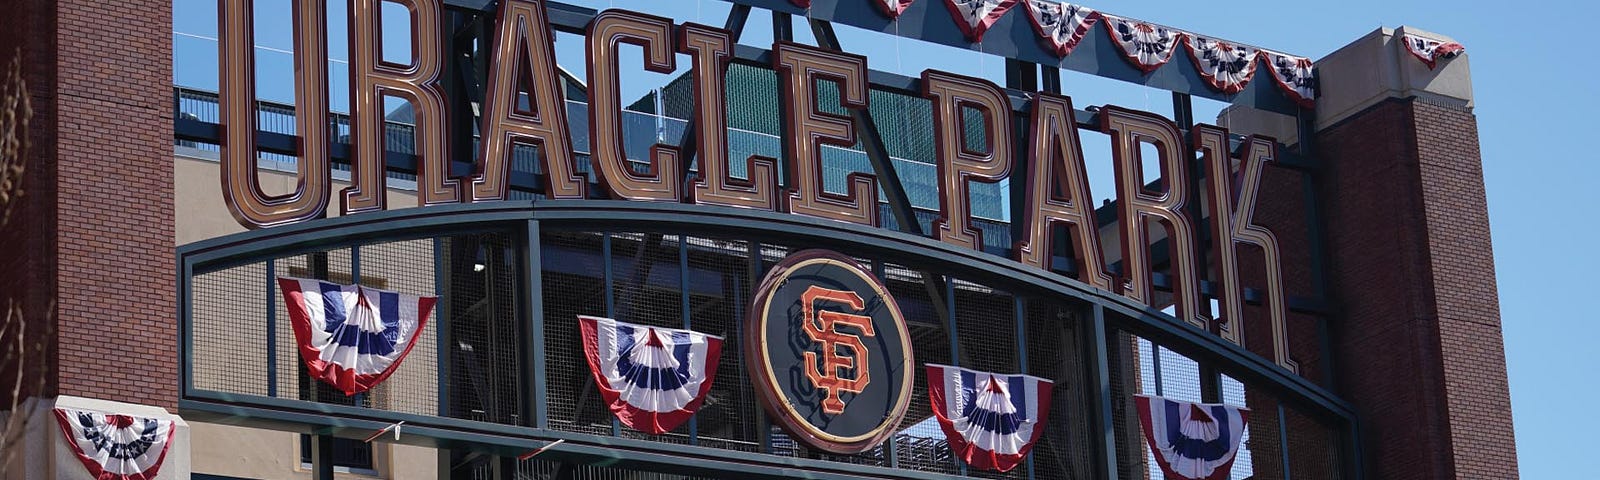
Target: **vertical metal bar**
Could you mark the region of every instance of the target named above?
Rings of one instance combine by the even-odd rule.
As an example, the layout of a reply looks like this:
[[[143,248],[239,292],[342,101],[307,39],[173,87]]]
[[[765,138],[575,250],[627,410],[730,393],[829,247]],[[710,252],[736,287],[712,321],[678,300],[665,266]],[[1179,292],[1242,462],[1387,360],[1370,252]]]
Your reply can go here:
[[[522,392],[532,392],[532,403],[524,411],[524,423],[541,429],[548,428],[549,416],[547,386],[549,382],[546,368],[545,319],[543,299],[541,226],[538,220],[530,220],[526,222],[525,238],[526,246],[523,250],[522,274],[528,292],[523,296],[524,318],[528,319],[525,327],[529,345],[524,346],[524,364],[532,367],[525,369],[522,380],[528,383],[523,386]],[[531,423],[527,421],[529,417],[533,419]]]
[[[334,451],[333,447],[334,437],[323,433],[318,433],[310,436],[311,446],[311,472],[313,480],[334,480]]]
[[[275,259],[268,259],[266,263],[266,353],[267,387],[267,396],[276,398],[278,393],[276,338],[276,283]]]
[[[953,279],[948,279],[944,283],[944,297],[946,308],[949,313],[946,317],[946,328],[951,350],[951,362],[953,366],[961,367],[960,356],[960,341],[955,318],[955,311]],[[968,465],[958,457],[952,456],[958,468],[959,474],[964,476],[968,474]]]
[[[1152,370],[1154,391],[1156,396],[1163,396],[1163,378],[1160,360],[1160,346],[1153,341],[1145,340],[1151,343],[1152,361]]]
[[[1028,354],[1027,323],[1026,304],[1022,297],[1013,294],[1013,318],[1015,326],[1016,348],[1019,373],[1028,374]],[[1033,452],[1031,450],[1025,460],[1026,468],[1026,478],[1031,479],[1035,477]]]
[[[438,360],[436,380],[439,394],[438,415],[449,418],[451,414],[450,370],[451,360],[451,338],[449,324],[450,320],[444,312],[450,312],[449,306],[452,301],[451,295],[445,295],[449,279],[446,260],[446,240],[442,238],[433,238],[434,294],[440,299],[435,308],[436,351]],[[449,462],[444,462],[442,467],[447,474]]]
[[[772,13],[772,30],[774,41],[793,41],[793,22],[791,14],[774,11]]]
[[[690,280],[688,258],[688,245],[689,239],[687,235],[680,234],[678,237],[679,241],[680,297],[681,302],[682,328],[686,330],[692,329],[691,316]],[[689,445],[698,445],[698,435],[697,414],[692,414],[688,422],[689,428]]]
[[[741,36],[751,10],[750,5],[739,4],[735,4],[731,9],[728,17],[725,21],[723,28],[729,31],[732,42],[737,43]]]
[[[602,249],[602,260],[604,300],[604,306],[607,318],[616,318],[616,312],[614,296],[614,266],[612,258],[612,232],[603,232]],[[611,422],[611,434],[616,437],[621,435],[620,421],[612,415]],[[635,265],[635,270],[639,267]]]
[[[1362,457],[1361,438],[1361,428],[1359,419],[1352,419],[1345,430],[1344,435],[1344,448],[1345,452],[1343,469],[1347,472],[1345,478],[1352,480],[1361,480],[1365,479],[1364,461]]]
[[[350,251],[351,284],[359,286],[361,284],[360,275],[360,246],[351,246]],[[350,399],[355,406],[370,406],[366,403],[369,399],[366,392],[362,392],[355,395]]]
[[[891,435],[888,442],[885,443],[886,447],[886,457],[890,468],[899,468],[898,451],[895,435]],[[881,281],[887,284],[884,262],[880,260],[877,260],[872,262],[872,269],[873,275]]]
[[[1059,94],[1062,92],[1061,77],[1061,69],[1052,66],[1046,67],[1041,70],[1043,80],[1042,90],[1047,92]]]
[[[1091,442],[1095,458],[1100,459],[1094,463],[1099,473],[1098,478],[1109,480],[1118,480],[1118,461],[1116,443],[1115,422],[1113,418],[1109,360],[1108,355],[1108,334],[1103,306],[1096,304],[1090,308],[1086,319],[1085,338],[1086,353],[1091,362],[1086,383],[1091,389],[1090,421],[1094,422],[1091,430],[1099,430],[1098,438]]]
[[[1282,401],[1280,400],[1277,405],[1278,429],[1283,476],[1283,480],[1292,480],[1292,476],[1289,449],[1289,444],[1285,411]]]
[[[764,272],[764,265],[760,242],[752,239],[747,242],[747,272],[753,295],[755,289],[759,288]],[[772,448],[772,429],[763,407],[757,407],[755,412],[761,453],[774,454]],[[741,337],[738,342],[743,345],[745,340]]]

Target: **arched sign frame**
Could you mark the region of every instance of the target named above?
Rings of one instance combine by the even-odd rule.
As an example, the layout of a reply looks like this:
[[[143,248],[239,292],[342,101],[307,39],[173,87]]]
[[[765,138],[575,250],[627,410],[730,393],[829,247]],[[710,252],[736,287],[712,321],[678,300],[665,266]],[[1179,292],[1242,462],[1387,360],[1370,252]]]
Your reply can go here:
[[[528,292],[540,292],[538,242],[541,229],[579,228],[588,230],[671,231],[800,242],[894,262],[912,262],[935,271],[1007,287],[1015,294],[1053,298],[1082,305],[1088,327],[1101,346],[1112,329],[1135,334],[1217,367],[1230,376],[1278,396],[1286,404],[1338,426],[1347,471],[1359,462],[1354,407],[1324,388],[1280,368],[1271,361],[1159,311],[1057,274],[1034,269],[1001,257],[955,247],[927,238],[888,230],[795,215],[727,207],[603,200],[498,201],[494,202],[394,210],[321,220],[230,235],[188,244],[177,248],[180,336],[180,411],[186,418],[237,423],[301,432],[308,426],[319,432],[358,439],[401,420],[406,422],[404,443],[433,447],[466,446],[508,457],[564,439],[543,455],[553,459],[693,473],[721,472],[755,478],[784,478],[801,468],[814,478],[858,478],[863,475],[891,478],[958,478],[940,474],[557,431],[545,426],[542,413],[522,427],[201,389],[195,385],[194,284],[197,275],[288,256],[353,245],[474,232],[520,230],[529,255],[522,266]],[[1089,418],[1095,432],[1104,432],[1105,445],[1095,447],[1095,456],[1114,468],[1117,454],[1105,450],[1114,443],[1106,353],[1102,347],[1089,360],[1100,390],[1093,395],[1098,418]],[[541,385],[544,374],[541,328],[532,329],[531,343],[532,384]],[[528,295],[529,321],[536,327],[544,322],[540,295]],[[548,412],[543,388],[534,389],[532,410]]]

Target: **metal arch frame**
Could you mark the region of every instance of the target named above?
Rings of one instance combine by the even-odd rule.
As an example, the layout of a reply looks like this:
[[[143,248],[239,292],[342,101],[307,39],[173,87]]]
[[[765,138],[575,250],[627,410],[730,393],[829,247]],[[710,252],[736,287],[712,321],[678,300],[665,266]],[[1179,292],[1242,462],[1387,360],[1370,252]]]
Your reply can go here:
[[[193,418],[235,423],[246,420],[269,428],[357,436],[402,420],[407,421],[407,443],[435,446],[468,446],[510,456],[562,439],[568,440],[545,454],[553,459],[598,464],[618,464],[672,471],[715,471],[760,477],[809,476],[819,478],[891,477],[896,478],[955,478],[946,475],[549,430],[540,422],[516,426],[197,389],[193,381],[193,276],[283,256],[348,245],[482,231],[526,232],[524,275],[532,275],[520,284],[534,293],[543,291],[537,268],[539,229],[577,226],[596,231],[619,228],[655,231],[685,230],[708,235],[807,242],[891,261],[901,261],[1004,288],[1018,295],[1074,300],[1088,310],[1089,329],[1100,339],[1119,329],[1159,342],[1261,387],[1318,418],[1334,421],[1348,432],[1356,428],[1357,416],[1352,406],[1321,387],[1281,369],[1261,357],[1153,309],[1065,277],[974,251],[959,249],[928,238],[900,232],[795,215],[725,207],[601,200],[565,200],[561,201],[513,201],[397,210],[311,221],[296,225],[241,233],[188,244],[177,249],[181,331],[181,411]],[[1091,383],[1103,386],[1093,400],[1106,436],[1105,458],[1114,477],[1115,450],[1109,410],[1104,343],[1090,351]],[[533,332],[542,331],[543,310],[531,309],[529,322]],[[532,342],[532,358],[543,358],[543,342]],[[541,407],[544,399],[541,386],[531,393]],[[532,417],[545,418],[542,407]]]

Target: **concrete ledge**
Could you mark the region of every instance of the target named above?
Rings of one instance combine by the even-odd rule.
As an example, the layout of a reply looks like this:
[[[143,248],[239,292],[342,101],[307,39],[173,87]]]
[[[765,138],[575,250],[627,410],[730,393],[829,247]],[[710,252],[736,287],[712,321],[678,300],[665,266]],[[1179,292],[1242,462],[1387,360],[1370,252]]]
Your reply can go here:
[[[1401,38],[1408,33],[1448,42],[1454,41],[1451,37],[1407,26],[1396,28],[1379,28],[1334,51],[1316,62],[1320,91],[1315,111],[1315,126],[1317,130],[1325,129],[1386,99],[1415,97],[1432,104],[1471,110],[1474,105],[1468,52],[1449,60],[1440,59],[1432,69],[1408,52]],[[1219,113],[1217,123],[1235,133],[1273,136],[1287,145],[1298,142],[1295,118],[1253,109],[1230,106]]]
[[[17,410],[3,416],[25,415],[29,418],[13,450],[4,453],[0,460],[0,480],[64,479],[94,480],[75,454],[62,433],[53,412],[57,407],[171,420],[174,424],[173,436],[163,463],[154,480],[176,480],[190,478],[191,467],[190,448],[190,427],[182,418],[159,407],[69,396],[62,396],[51,399],[34,397],[27,400]]]

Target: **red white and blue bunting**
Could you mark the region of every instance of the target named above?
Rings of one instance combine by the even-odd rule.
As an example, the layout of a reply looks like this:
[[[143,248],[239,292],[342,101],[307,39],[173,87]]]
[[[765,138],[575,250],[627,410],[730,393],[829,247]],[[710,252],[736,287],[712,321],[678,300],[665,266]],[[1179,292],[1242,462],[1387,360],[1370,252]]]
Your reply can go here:
[[[173,421],[56,407],[54,413],[67,443],[90,474],[98,480],[149,480],[155,478],[166,456],[173,434]]]
[[[1316,83],[1314,65],[1310,59],[1303,57],[1298,57],[1268,50],[1260,50],[1260,60],[1266,64],[1278,86],[1292,99],[1305,108],[1311,108],[1315,105]]]
[[[302,358],[311,376],[327,383],[350,395],[366,391],[379,384],[390,375],[413,346],[436,302],[437,297],[423,297],[353,285],[343,285],[312,279],[278,278]]]
[[[1053,383],[1040,378],[1026,375],[1003,375],[941,365],[926,364],[930,404],[954,454],[973,468],[1003,472],[1009,471],[1025,459],[1045,428]]]
[[[1122,50],[1125,58],[1137,68],[1146,73],[1150,73],[1170,61],[1184,33],[1180,31],[1163,26],[1142,21],[1103,13],[1099,14],[1107,21],[1107,31],[1109,36]]]
[[[1020,1],[1035,32],[1053,53],[1061,58],[1069,55],[1097,24],[1103,24],[1108,36],[1121,50],[1125,59],[1148,75],[1169,62],[1181,44],[1186,45],[1198,72],[1212,88],[1226,94],[1238,94],[1253,78],[1261,62],[1272,72],[1276,84],[1292,100],[1306,108],[1314,108],[1316,93],[1315,71],[1310,58],[1298,57],[1192,33],[1152,23],[1101,12],[1082,5],[1054,0],[943,0],[951,16],[970,42],[981,42],[984,33]],[[1438,42],[1407,35],[1408,49],[1432,68],[1436,58],[1454,58],[1462,49],[1459,44]],[[871,0],[887,17],[896,18],[915,0]],[[790,0],[796,5],[809,8],[810,0]]]
[[[1219,404],[1204,404],[1140,395],[1136,399],[1144,435],[1157,463],[1169,479],[1202,480],[1222,480],[1228,478],[1246,427],[1247,409]]]
[[[1039,35],[1052,45],[1056,55],[1064,57],[1069,54],[1101,18],[1096,11],[1087,7],[1070,3],[1048,0],[1024,0],[1024,4],[1032,24]]]
[[[1189,52],[1201,75],[1211,87],[1224,93],[1231,94],[1240,92],[1252,78],[1257,67],[1257,58],[1259,49],[1252,47],[1197,35],[1185,35]]]
[[[1458,43],[1438,40],[1407,33],[1402,36],[1402,40],[1408,52],[1428,66],[1430,70],[1435,68],[1437,62],[1441,59],[1445,60],[1452,59],[1460,55],[1464,50],[1464,46]]]
[[[722,338],[692,331],[636,325],[601,317],[579,316],[584,352],[603,400],[623,425],[651,434],[661,434],[673,430],[691,418],[700,407],[714,380],[722,343]]]
[[[981,43],[984,32],[1013,7],[1019,0],[945,0],[948,10],[969,41]]]

